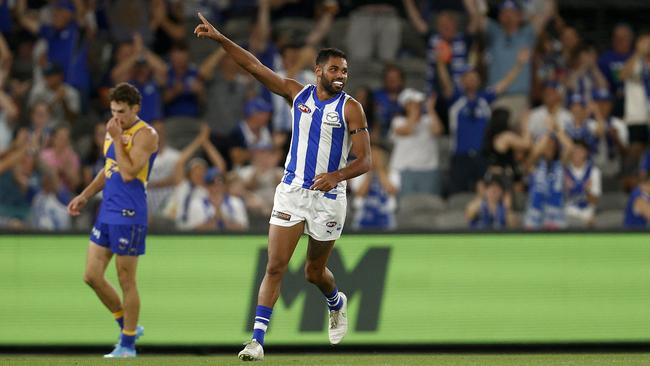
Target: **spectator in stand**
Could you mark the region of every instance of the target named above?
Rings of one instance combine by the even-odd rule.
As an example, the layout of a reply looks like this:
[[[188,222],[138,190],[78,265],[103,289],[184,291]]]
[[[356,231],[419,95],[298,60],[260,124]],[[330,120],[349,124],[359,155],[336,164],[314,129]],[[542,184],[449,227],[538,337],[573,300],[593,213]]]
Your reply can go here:
[[[602,72],[608,80],[611,94],[614,98],[614,108],[612,114],[617,117],[623,117],[623,111],[625,92],[624,81],[621,77],[621,72],[625,63],[633,53],[634,32],[628,24],[621,23],[613,27],[611,49],[603,53],[598,60],[598,64]]]
[[[650,175],[645,175],[641,180],[637,187],[632,191],[625,209],[625,213],[623,225],[625,229],[647,229],[650,221]]]
[[[403,90],[405,81],[403,70],[396,65],[390,63],[385,65],[382,73],[383,77],[383,87],[373,92],[373,98],[376,104],[376,109],[378,116],[379,125],[378,126],[381,130],[381,136],[386,137],[390,128],[393,118],[402,113],[403,109],[398,102],[398,97]]]
[[[532,145],[531,137],[526,128],[527,124],[522,122],[523,129],[520,134],[512,130],[509,126],[509,117],[510,113],[507,109],[501,108],[497,108],[492,112],[489,124],[486,128],[485,134],[483,155],[485,156],[487,165],[487,172],[486,176],[496,176],[500,177],[499,181],[508,192],[513,189],[518,192],[523,191],[523,174],[520,164],[520,158],[526,154]]]
[[[574,94],[570,96],[570,107],[572,118],[566,125],[562,126],[569,137],[574,140],[582,140],[589,146],[590,154],[596,154],[600,143],[600,139],[604,136],[605,130],[605,122],[596,104],[592,101],[586,102],[581,94]]]
[[[554,119],[549,119],[546,133],[536,142],[528,159],[530,173],[528,185],[529,186],[528,205],[525,216],[525,228],[530,229],[540,229],[555,230],[567,227],[566,216],[566,200],[564,186],[565,177],[563,164],[569,157],[574,144]]]
[[[533,15],[529,22],[524,22],[519,4],[512,0],[501,1],[499,8],[498,23],[490,19],[481,9],[488,10],[484,3],[482,7],[475,1],[467,1],[466,5],[470,16],[470,23],[476,29],[470,29],[471,32],[487,32],[487,43],[488,85],[495,85],[507,75],[518,63],[518,53],[522,50],[532,50],[535,45],[536,36],[542,32],[550,18],[555,14],[556,5],[554,0],[547,0],[542,11]],[[503,92],[496,106],[508,107],[513,115],[511,122],[520,120],[519,113],[527,109],[531,90],[530,63],[527,59],[521,67],[522,71]]]
[[[167,84],[167,67],[164,61],[154,53],[145,47],[141,36],[137,33],[133,38],[132,47],[127,48],[131,53],[127,56],[122,56],[120,60],[111,71],[111,77],[114,84],[122,82],[128,82],[135,86],[140,92],[142,96],[141,108],[137,116],[148,123],[152,123],[162,119],[162,94],[161,89]]]
[[[249,222],[245,204],[243,200],[239,197],[230,193],[228,185],[224,180],[223,174],[216,168],[210,168],[206,175],[206,183],[208,188],[210,205],[211,204],[207,226],[211,226],[211,230],[244,231],[249,228]]]
[[[566,83],[568,88],[573,95],[578,94],[587,102],[591,101],[592,96],[595,91],[601,89],[605,89],[609,87],[607,80],[600,70],[597,65],[597,52],[594,44],[582,44],[576,51],[575,60],[572,64]]]
[[[524,49],[517,54],[517,63],[503,79],[484,90],[480,90],[481,82],[478,72],[474,70],[467,71],[462,78],[462,91],[454,87],[445,65],[440,61],[437,65],[444,95],[451,103],[449,114],[449,128],[452,141],[451,182],[451,192],[466,191],[474,191],[476,182],[482,178],[485,172],[485,158],[479,153],[483,150],[484,133],[491,114],[491,103],[508,88],[528,62],[530,54],[528,50]]]
[[[67,211],[67,204],[72,199],[72,195],[66,188],[61,185],[58,175],[53,171],[46,168],[43,171],[41,181],[41,189],[34,198],[31,205],[30,227],[34,229],[52,231],[69,230],[71,227],[71,217]]]
[[[202,125],[199,134],[191,143],[182,150],[174,168],[174,178],[175,186],[173,194],[167,202],[163,211],[164,216],[175,221],[176,228],[180,230],[213,230],[215,225],[209,221],[215,215],[209,196],[208,185],[205,178],[209,168],[207,162],[201,158],[194,158],[187,162],[199,149],[203,149],[213,165],[221,171],[225,171],[225,162],[209,139],[210,133],[209,129],[206,125]]]
[[[572,117],[571,113],[564,107],[565,98],[564,97],[564,87],[558,82],[550,81],[545,84],[542,94],[543,104],[531,110],[530,114],[522,120],[527,126],[526,128],[529,132],[533,141],[537,141],[547,133],[548,121],[551,118],[555,120],[563,127],[571,123]]]
[[[53,132],[49,146],[40,153],[40,159],[42,163],[57,174],[63,187],[70,193],[75,193],[81,182],[80,165],[80,159],[78,155],[71,147],[70,130],[67,126],[57,126]]]
[[[476,198],[469,202],[465,210],[465,216],[470,228],[482,230],[501,230],[514,227],[516,222],[511,206],[511,196],[506,194],[506,183],[502,177],[498,175],[487,174],[484,180],[481,188],[478,193]]]
[[[427,46],[426,58],[428,65],[426,77],[427,81],[427,94],[434,92],[441,93],[436,76],[438,62],[440,58],[447,67],[455,86],[460,88],[462,74],[470,67],[469,63],[473,46],[471,36],[459,30],[458,14],[444,10],[437,14],[435,22],[436,26],[434,30],[430,28],[427,22],[420,13],[415,0],[403,0],[408,17],[415,30],[426,38]],[[474,30],[477,26],[469,24],[468,28]],[[465,3],[475,0],[464,0]]]
[[[650,121],[650,34],[642,34],[637,38],[635,53],[625,63],[621,71],[620,76],[625,82],[625,115],[624,119],[628,129],[630,143],[624,165],[625,170],[631,170],[637,167],[644,150],[649,140],[650,136],[648,125]],[[637,185],[632,179],[625,183],[626,189],[630,190]]]
[[[151,17],[149,25],[150,29],[153,33],[153,41],[151,48],[155,54],[163,56],[167,55],[174,43],[183,41],[186,35],[186,29],[184,24],[183,11],[183,1],[152,0],[150,3],[150,13]]]
[[[165,88],[163,93],[164,109],[164,114],[166,118],[178,116],[197,118],[199,117],[200,106],[205,99],[205,89],[202,81],[198,74],[198,70],[194,64],[190,63],[188,47],[183,43],[175,43],[170,50],[170,61],[167,80],[167,88]]]
[[[602,192],[601,173],[590,158],[591,154],[590,147],[585,141],[581,140],[574,141],[569,160],[565,170],[566,208],[566,215],[569,227],[592,227],[594,224],[597,204]]]
[[[433,114],[424,113],[425,94],[413,89],[407,88],[400,93],[398,100],[400,105],[406,112],[405,116],[396,116],[393,120],[390,132],[390,139],[393,143],[393,149],[390,160],[390,168],[398,173],[400,177],[400,197],[420,193],[440,196],[442,192],[439,165],[438,137],[442,134],[444,129],[435,111]]]
[[[556,41],[546,32],[539,35],[536,48],[533,55],[532,64],[533,71],[532,80],[531,99],[534,105],[542,104],[543,100],[543,90],[548,83],[555,82],[563,82],[565,70],[561,59],[560,44]]]
[[[239,176],[246,191],[244,195],[247,207],[251,210],[263,215],[267,215],[271,212],[276,188],[280,182],[284,172],[283,168],[279,166],[283,153],[280,149],[271,145],[266,146],[261,146],[251,149],[251,164],[239,168],[235,173]]]
[[[381,61],[394,61],[401,46],[401,21],[399,15],[399,10],[402,4],[400,0],[357,0],[350,4],[349,24],[346,35],[347,53],[352,63],[359,61],[365,62],[377,59]]]
[[[628,144],[628,131],[624,122],[619,118],[612,115],[612,107],[613,109],[612,97],[608,89],[602,89],[594,91],[593,100],[598,108],[600,115],[604,121],[604,136],[600,140],[600,144],[598,148],[598,153],[594,158],[595,163],[602,170],[603,176],[608,177],[618,176],[622,171],[622,164]]]
[[[566,73],[573,65],[573,61],[575,61],[574,55],[581,44],[582,40],[579,34],[575,28],[562,24],[555,27],[559,29],[561,48],[561,55],[560,59],[562,68]],[[558,23],[563,23],[563,21],[555,21]]]
[[[269,124],[272,110],[272,106],[263,99],[258,97],[247,102],[244,109],[244,118],[232,132],[230,138],[231,146],[229,154],[234,167],[240,167],[251,161],[251,149],[267,146],[273,146],[273,139]]]
[[[89,152],[85,157],[82,162],[83,186],[87,186],[100,172],[104,170],[105,164],[104,145],[107,137],[106,124],[104,123],[96,123],[94,129],[93,142]],[[53,182],[58,186],[59,182]]]
[[[175,171],[177,163],[181,157],[181,152],[167,144],[167,135],[166,126],[162,121],[157,121],[152,124],[159,136],[158,151],[155,163],[151,171],[147,188],[147,194],[148,212],[151,212],[150,218],[154,221],[157,216],[162,216],[161,213],[165,203],[169,200],[173,193],[176,183]],[[203,134],[209,133],[209,131],[205,126]]]
[[[39,18],[26,13],[27,0],[19,0],[17,8],[17,17],[19,22],[24,29],[44,40],[47,45],[45,63],[58,65],[61,69],[65,83],[75,88],[80,94],[84,102],[89,95],[91,82],[88,55],[90,41],[94,36],[96,29],[91,8],[86,6],[84,0],[56,0],[51,2],[50,6],[52,11],[50,24],[42,23]]]
[[[107,3],[107,20],[109,29],[111,33],[111,39],[118,43],[131,41],[133,34],[138,34],[142,35],[145,44],[151,44],[153,39],[153,34],[151,26],[152,15],[150,13],[151,9],[149,1],[143,0],[113,0]]]
[[[363,108],[370,132],[371,142],[379,142],[381,139],[381,130],[379,127],[379,122],[377,117],[376,104],[372,90],[369,86],[364,85],[357,87],[352,96],[360,103]]]
[[[28,127],[37,145],[39,151],[45,148],[46,143],[55,127],[55,124],[51,117],[50,108],[48,103],[44,101],[36,101],[31,107],[29,115]]]
[[[59,65],[53,64],[47,64],[43,70],[44,79],[40,82],[35,83],[29,95],[28,104],[29,107],[33,106],[36,101],[44,101],[48,103],[55,125],[61,125],[72,126],[75,122],[81,110],[81,105],[79,93],[74,87],[64,82],[64,78],[63,71]]]
[[[30,141],[28,130],[22,129],[17,132],[17,135],[10,148],[5,154],[0,155],[0,228],[17,229],[22,229],[26,227],[29,216],[30,206],[32,198],[40,187],[38,176],[35,171],[35,163],[34,152],[36,148],[32,141]]]
[[[0,156],[9,149],[13,137],[15,126],[19,113],[18,107],[11,96],[4,91],[4,78],[0,69]]]
[[[396,220],[395,213],[397,209],[397,197],[400,187],[400,176],[396,170],[389,170],[386,157],[387,153],[383,148],[378,145],[373,145],[372,150],[372,167],[370,171],[360,176],[354,178],[350,181],[350,185],[353,195],[352,205],[355,212],[352,225],[355,230],[394,230],[396,227]]]

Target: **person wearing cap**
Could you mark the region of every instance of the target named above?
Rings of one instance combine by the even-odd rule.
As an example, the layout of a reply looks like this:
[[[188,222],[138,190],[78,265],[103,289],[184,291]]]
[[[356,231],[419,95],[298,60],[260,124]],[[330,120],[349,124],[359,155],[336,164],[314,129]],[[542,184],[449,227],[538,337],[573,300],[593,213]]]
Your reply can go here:
[[[503,79],[485,89],[481,89],[481,81],[479,73],[471,68],[462,75],[462,88],[455,88],[446,67],[440,60],[438,64],[438,70],[442,86],[443,95],[449,102],[449,128],[452,141],[451,184],[451,192],[468,191],[474,191],[474,184],[485,174],[485,162],[480,153],[483,147],[484,133],[491,114],[491,105],[497,97],[505,91],[515,79],[529,59],[531,53],[526,48],[517,53],[517,63]]]
[[[607,88],[594,90],[592,97],[593,102],[595,103],[604,122],[604,134],[600,141],[594,160],[602,171],[603,176],[612,177],[617,175],[622,172],[623,160],[628,144],[628,131],[624,122],[616,116],[612,115],[613,105],[613,97]]]
[[[60,65],[52,63],[48,63],[43,69],[43,73],[44,77],[42,81],[37,81],[30,91],[28,99],[28,106],[31,107],[38,101],[43,101],[47,102],[50,108],[52,119],[55,124],[63,124],[69,126],[74,123],[81,110],[81,101],[79,92],[73,87],[64,81],[64,72]]]
[[[485,32],[487,36],[487,48],[486,59],[488,67],[488,85],[495,85],[498,81],[503,79],[516,64],[518,52],[523,49],[534,49],[536,38],[543,30],[547,23],[556,12],[556,5],[555,0],[544,1],[544,6],[542,10],[532,15],[529,22],[524,21],[521,7],[517,1],[511,0],[502,1],[499,6],[498,22],[487,17],[487,6],[484,0],[467,0],[466,7],[470,16],[470,23],[473,32]],[[517,121],[519,116],[514,114],[519,113],[528,107],[528,98],[531,88],[530,63],[526,62],[522,67],[522,71],[500,98],[496,105],[510,108],[513,113],[513,120]]]
[[[484,188],[480,191],[474,199],[468,203],[465,209],[465,216],[470,228],[484,230],[501,230],[514,227],[515,223],[510,196],[506,195],[504,177],[492,174],[487,174],[483,181]]]
[[[251,160],[251,154],[250,149],[257,147],[270,145],[273,146],[273,139],[269,124],[271,119],[272,105],[259,96],[246,102],[244,109],[244,118],[232,131],[230,137],[230,149],[229,153],[232,164],[236,167],[244,165]]]
[[[391,169],[397,171],[400,177],[401,185],[400,196],[421,193],[435,195],[441,195],[441,179],[439,169],[439,162],[438,139],[445,129],[435,112],[431,115],[424,113],[424,106],[425,94],[409,87],[400,93],[398,99],[399,104],[406,112],[404,116],[396,116],[392,121],[389,136],[393,146],[389,165]]]
[[[212,230],[243,231],[249,229],[249,222],[246,205],[243,199],[230,192],[230,183],[228,178],[224,177],[224,172],[214,167],[207,171],[205,178],[209,194],[209,198],[211,206],[210,217],[207,224],[212,226]]]
[[[201,149],[206,153],[212,165],[221,171],[225,171],[226,165],[223,159],[209,139],[210,133],[208,126],[204,124],[193,141],[182,150],[174,168],[173,179],[175,185],[174,192],[163,208],[163,216],[174,221],[177,229],[185,231],[198,230],[215,230],[214,224],[209,221],[214,215],[209,198],[209,194],[205,178],[209,168],[208,164],[203,158],[197,157],[191,158]]]
[[[592,101],[586,101],[581,93],[575,93],[569,96],[569,105],[572,118],[568,123],[562,126],[570,138],[574,140],[583,140],[589,147],[589,155],[597,153],[600,139],[604,136],[605,130],[605,122],[596,104]]]
[[[602,193],[601,173],[600,169],[596,166],[590,157],[590,147],[586,141],[582,140],[574,140],[568,161],[565,168],[566,212],[567,221],[569,227],[592,227],[594,224],[598,200]]]

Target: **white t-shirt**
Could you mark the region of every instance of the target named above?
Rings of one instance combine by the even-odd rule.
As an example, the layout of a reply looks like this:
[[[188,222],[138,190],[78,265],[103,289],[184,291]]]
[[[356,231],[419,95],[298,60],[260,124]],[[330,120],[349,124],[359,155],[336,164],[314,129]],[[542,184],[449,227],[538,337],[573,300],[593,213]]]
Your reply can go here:
[[[634,72],[632,76],[626,80],[624,85],[625,95],[625,99],[624,120],[627,125],[638,125],[647,124],[650,119],[649,116],[649,104],[650,102],[641,78],[642,68],[642,64],[639,60],[634,67]]]
[[[232,195],[226,195],[220,206],[220,210],[223,218],[236,223],[240,225],[244,228],[248,228],[249,222],[246,207],[244,201],[239,197]]]
[[[408,123],[406,117],[400,116],[393,118],[391,126],[390,138],[394,144],[390,159],[390,168],[398,171],[409,170],[421,171],[437,169],[439,166],[439,155],[437,138],[431,131],[432,120],[429,116],[423,115],[413,131],[410,135],[399,135],[395,133],[395,129]]]
[[[177,149],[167,146],[156,156],[156,158],[149,179],[149,184],[166,179],[174,173],[174,169],[177,162],[180,157],[180,153]],[[169,187],[147,188],[147,195],[148,209],[150,214],[155,215],[174,192],[174,186],[167,186]]]
[[[543,136],[547,131],[547,120],[550,115],[548,108],[544,105],[542,105],[532,110],[529,117],[528,126],[529,131],[533,140],[537,140]],[[557,116],[557,121],[562,128],[569,124],[573,120],[571,113],[562,107],[556,112]]]
[[[189,181],[185,180],[176,187],[170,200],[167,204],[164,211],[166,216],[174,219],[178,230],[192,230],[203,224],[215,215],[215,210],[209,198],[209,193],[204,187],[196,186],[192,187]]]
[[[594,160],[596,164],[602,171],[603,175],[610,177],[619,173],[621,168],[622,161],[622,157],[619,153],[616,146],[612,146],[611,148],[616,150],[613,160],[608,158],[608,145],[606,136],[600,139],[598,147],[598,153],[595,155]],[[627,127],[621,119],[612,116],[610,123],[618,135],[621,142],[624,146],[627,146],[629,142],[629,135]]]

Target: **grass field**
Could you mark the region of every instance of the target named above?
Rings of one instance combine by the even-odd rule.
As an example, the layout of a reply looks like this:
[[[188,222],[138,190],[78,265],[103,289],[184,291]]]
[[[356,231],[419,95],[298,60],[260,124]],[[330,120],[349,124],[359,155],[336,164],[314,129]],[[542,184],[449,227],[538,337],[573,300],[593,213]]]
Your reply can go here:
[[[627,366],[650,365],[650,353],[597,353],[559,354],[546,353],[542,354],[474,354],[468,355],[456,354],[349,354],[336,356],[319,354],[270,355],[260,364],[267,365],[293,365],[356,366],[371,365],[375,366],[410,365],[463,366],[550,366],[554,365],[571,366],[581,366],[622,365]],[[143,356],[136,359],[120,360],[105,360],[89,356],[79,356],[75,357],[67,356],[0,356],[0,365],[14,365],[18,366],[29,365],[76,366],[113,365],[117,362],[121,365],[138,366],[234,365],[244,364],[233,355],[221,356]]]

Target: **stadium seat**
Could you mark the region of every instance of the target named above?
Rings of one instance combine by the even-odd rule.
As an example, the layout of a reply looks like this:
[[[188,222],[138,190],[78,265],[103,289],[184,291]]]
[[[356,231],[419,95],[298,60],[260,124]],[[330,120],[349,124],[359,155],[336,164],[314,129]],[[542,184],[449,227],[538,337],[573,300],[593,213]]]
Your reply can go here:
[[[434,222],[434,229],[441,230],[448,230],[467,229],[468,225],[464,214],[464,210],[451,209],[435,216]]]
[[[444,201],[438,197],[427,194],[413,194],[400,198],[399,209],[397,213],[397,228],[404,230],[422,230],[431,229],[436,214],[446,209]]]
[[[599,200],[598,205],[598,209],[603,211],[612,210],[623,210],[627,204],[628,196],[623,192],[609,192],[602,195]]]
[[[476,197],[476,193],[458,193],[451,195],[448,199],[448,205],[450,209],[464,210],[467,205],[470,201]]]
[[[597,214],[595,222],[595,228],[604,229],[610,229],[621,228],[623,222],[624,216],[624,210],[607,210]]]

